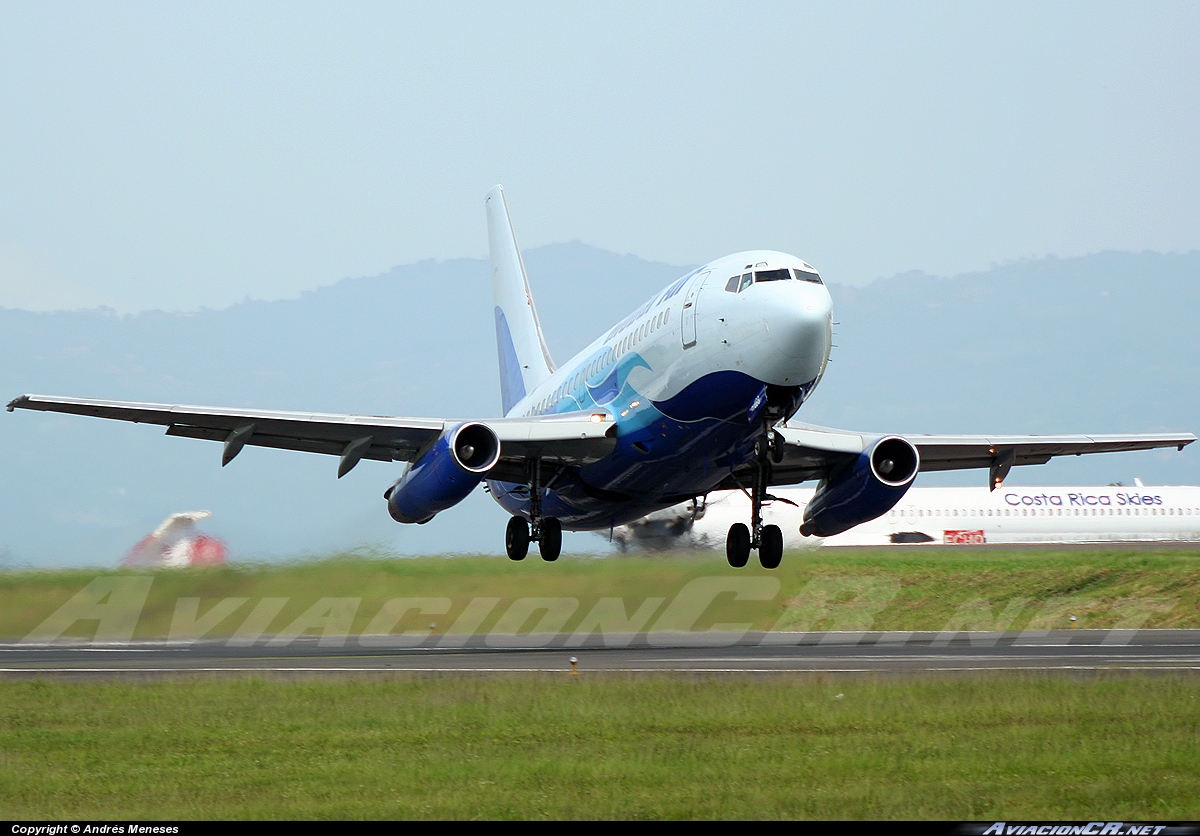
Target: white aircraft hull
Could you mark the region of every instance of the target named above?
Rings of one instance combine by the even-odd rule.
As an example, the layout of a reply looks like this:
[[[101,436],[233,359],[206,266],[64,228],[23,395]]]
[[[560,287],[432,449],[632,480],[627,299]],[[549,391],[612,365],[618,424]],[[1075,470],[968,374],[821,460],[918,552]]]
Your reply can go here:
[[[764,521],[788,532],[793,546],[953,545],[1154,542],[1200,542],[1200,487],[1196,486],[1110,487],[1003,487],[991,492],[985,487],[912,487],[892,511],[840,534],[825,538],[798,538],[796,534],[815,489],[802,488],[774,489],[773,495],[796,504],[775,500],[764,509]],[[614,539],[624,547],[691,547],[723,549],[729,526],[748,517],[750,501],[741,491],[711,495],[702,515],[693,520],[689,505],[681,505],[614,531]]]

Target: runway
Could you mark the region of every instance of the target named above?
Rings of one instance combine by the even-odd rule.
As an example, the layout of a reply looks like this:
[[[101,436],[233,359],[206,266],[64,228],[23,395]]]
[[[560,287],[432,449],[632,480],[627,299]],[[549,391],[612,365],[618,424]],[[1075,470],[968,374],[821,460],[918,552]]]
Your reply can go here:
[[[593,636],[579,647],[566,636],[430,636],[421,638],[368,636],[306,637],[282,642],[268,638],[246,645],[231,641],[97,643],[0,644],[0,678],[151,678],[187,675],[285,675],[474,674],[569,673],[573,668],[582,675],[591,672],[727,674],[1032,671],[1200,671],[1200,630],[1072,630],[1029,633],[744,633],[649,634]],[[407,640],[415,646],[399,647],[385,645]]]

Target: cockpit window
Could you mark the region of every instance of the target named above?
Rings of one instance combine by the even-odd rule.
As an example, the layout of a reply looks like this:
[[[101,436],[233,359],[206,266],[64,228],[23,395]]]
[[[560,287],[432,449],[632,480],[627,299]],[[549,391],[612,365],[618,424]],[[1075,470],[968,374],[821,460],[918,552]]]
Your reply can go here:
[[[751,285],[753,281],[753,273],[748,272],[742,275],[739,288],[739,292],[745,289]]]
[[[767,281],[790,280],[791,276],[790,271],[786,269],[777,269],[773,270],[759,270],[755,272],[755,281],[760,282]]]
[[[725,287],[725,291],[737,293],[739,289],[739,285],[741,278],[740,274],[739,276],[734,276],[729,279]]]
[[[798,280],[810,282],[818,284],[823,284],[821,277],[814,271],[808,271],[797,268],[795,271],[796,277]]]

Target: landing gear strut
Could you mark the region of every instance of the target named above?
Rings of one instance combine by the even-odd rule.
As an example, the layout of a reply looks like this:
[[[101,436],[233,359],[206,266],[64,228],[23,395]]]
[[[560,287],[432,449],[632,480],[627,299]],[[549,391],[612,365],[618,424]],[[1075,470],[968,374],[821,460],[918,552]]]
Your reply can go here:
[[[562,540],[562,527],[558,518],[542,516],[542,494],[544,489],[541,484],[540,459],[530,463],[529,489],[530,505],[529,521],[520,516],[515,516],[510,519],[506,532],[506,551],[510,559],[518,561],[524,559],[528,552],[530,542],[537,542],[542,559],[548,562],[556,561],[561,552]]]
[[[757,444],[755,462],[756,469],[754,483],[749,493],[752,507],[750,528],[742,523],[733,524],[728,532],[726,546],[727,560],[732,567],[739,568],[747,565],[752,548],[758,550],[760,563],[764,569],[776,569],[780,564],[784,547],[782,531],[775,525],[762,525],[762,507],[764,502],[772,498],[767,493],[772,463],[778,463],[782,458],[781,438],[768,426]]]

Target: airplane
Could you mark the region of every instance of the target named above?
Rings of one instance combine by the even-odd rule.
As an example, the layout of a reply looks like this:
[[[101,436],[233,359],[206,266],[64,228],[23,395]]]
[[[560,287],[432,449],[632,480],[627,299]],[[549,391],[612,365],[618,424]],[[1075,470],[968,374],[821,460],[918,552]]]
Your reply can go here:
[[[503,417],[459,420],[233,409],[34,395],[19,395],[6,408],[60,412],[167,426],[166,435],[220,441],[223,467],[250,445],[337,455],[339,479],[364,459],[409,464],[384,494],[391,517],[402,524],[425,524],[485,483],[493,499],[511,514],[505,533],[505,551],[512,560],[523,560],[534,542],[545,561],[557,560],[564,530],[605,530],[714,491],[741,488],[752,498],[749,519],[729,526],[726,556],[732,567],[745,567],[753,550],[763,568],[777,568],[784,552],[784,534],[762,516],[773,486],[820,480],[800,529],[804,536],[833,536],[886,513],[903,497],[920,471],[986,468],[991,488],[1000,485],[1013,466],[1045,463],[1054,456],[1186,446],[1196,440],[1191,433],[1107,435],[911,435],[855,432],[787,422],[812,394],[826,371],[832,343],[832,298],[817,269],[798,257],[765,249],[736,253],[693,269],[642,304],[560,367],[546,346],[502,187],[496,185],[485,198]]]
[[[1128,543],[1141,542],[1200,542],[1200,486],[1146,486],[1138,479],[1133,486],[1011,487],[990,491],[985,487],[912,487],[890,511],[841,533],[811,541],[813,546],[852,547],[939,545]],[[691,548],[711,549],[722,546],[728,525],[747,516],[751,503],[739,490],[709,495],[705,501],[682,503],[613,529],[610,537],[622,552],[637,549],[656,551]],[[812,499],[815,489],[788,487],[775,490],[776,500],[764,512],[764,519],[785,529],[803,525],[803,510]]]
[[[121,568],[138,567],[162,567],[169,568],[214,566],[226,563],[228,550],[224,543],[218,539],[195,530],[195,524],[212,516],[210,511],[173,512],[155,530],[141,539],[126,555],[120,563]]]

